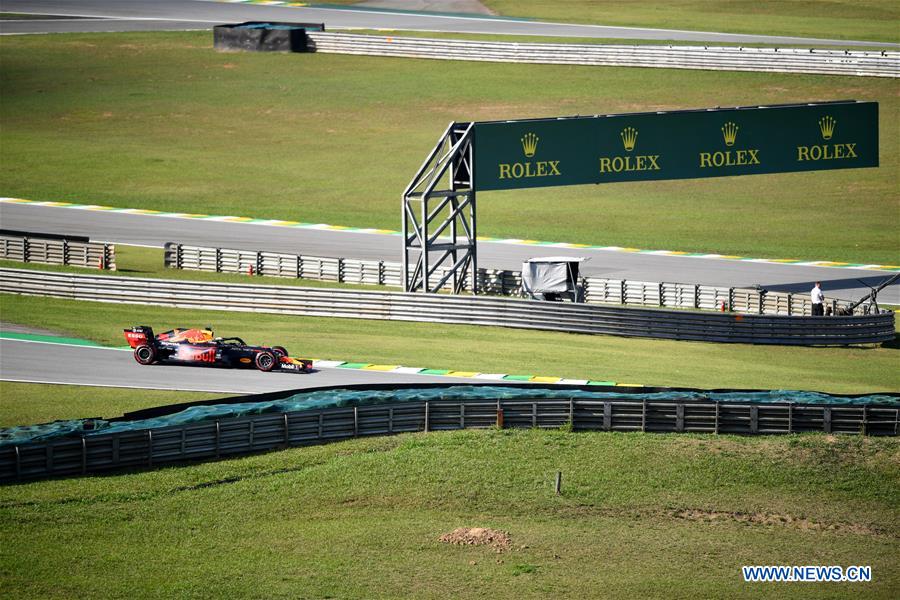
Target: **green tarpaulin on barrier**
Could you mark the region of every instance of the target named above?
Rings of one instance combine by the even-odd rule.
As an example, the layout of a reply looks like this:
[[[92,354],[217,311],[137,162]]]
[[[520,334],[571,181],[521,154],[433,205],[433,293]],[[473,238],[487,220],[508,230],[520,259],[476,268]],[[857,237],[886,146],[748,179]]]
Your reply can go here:
[[[268,413],[282,413],[340,407],[365,406],[406,402],[477,399],[496,400],[531,399],[557,399],[703,402],[825,404],[852,406],[878,405],[900,407],[900,400],[896,395],[878,394],[848,397],[815,392],[788,391],[722,392],[684,391],[628,392],[536,387],[510,387],[462,385],[445,387],[363,390],[323,390],[298,393],[286,398],[265,401],[193,406],[179,412],[153,418],[111,421],[90,419],[61,421],[45,424],[0,429],[0,447],[56,438],[72,434],[88,436],[161,428],[204,421]]]

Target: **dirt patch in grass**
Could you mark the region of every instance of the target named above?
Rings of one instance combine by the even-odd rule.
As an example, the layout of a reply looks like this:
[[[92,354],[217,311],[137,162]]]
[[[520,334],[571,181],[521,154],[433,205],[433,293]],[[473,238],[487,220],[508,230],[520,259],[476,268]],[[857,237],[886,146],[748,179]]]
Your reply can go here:
[[[831,531],[851,533],[859,535],[881,535],[883,532],[861,524],[833,523],[823,523],[787,514],[767,513],[749,513],[720,511],[696,509],[679,509],[668,512],[671,517],[693,521],[710,522],[736,522],[757,525],[790,527],[802,530],[819,531]]]
[[[453,531],[440,536],[439,541],[446,543],[458,545],[474,545],[479,546],[483,545],[492,547],[499,553],[510,549],[511,543],[509,534],[505,532],[488,528],[458,528]]]

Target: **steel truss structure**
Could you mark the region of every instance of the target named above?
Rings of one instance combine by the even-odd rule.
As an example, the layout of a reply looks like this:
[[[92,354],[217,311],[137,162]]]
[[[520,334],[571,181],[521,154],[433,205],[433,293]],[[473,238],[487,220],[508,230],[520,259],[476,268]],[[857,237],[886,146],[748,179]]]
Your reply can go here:
[[[478,293],[477,276],[476,226],[476,193],[474,181],[474,123],[454,123],[449,125],[404,192],[402,198],[402,232],[404,240],[403,264],[404,290],[408,292],[436,293],[450,281],[453,293],[461,293],[467,286],[473,294]]]

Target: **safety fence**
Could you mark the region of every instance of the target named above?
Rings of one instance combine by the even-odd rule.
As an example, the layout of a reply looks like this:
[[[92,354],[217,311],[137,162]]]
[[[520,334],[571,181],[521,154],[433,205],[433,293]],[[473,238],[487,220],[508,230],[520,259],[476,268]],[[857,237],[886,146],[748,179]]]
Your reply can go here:
[[[86,238],[46,237],[1,233],[0,238],[0,258],[10,260],[33,263],[74,266],[92,268],[103,270],[116,270],[115,248],[113,244],[89,242]]]
[[[747,315],[727,313],[656,309],[626,308],[598,305],[546,302],[495,297],[405,293],[183,281],[33,271],[0,268],[0,292],[49,296],[91,301],[158,305],[175,307],[284,314],[495,326],[576,333],[733,343],[796,345],[846,345],[880,343],[894,340],[894,313],[889,311],[870,315],[822,317]]]
[[[191,246],[171,242],[165,244],[164,259],[166,268],[305,279],[353,284],[380,285],[402,287],[402,263],[383,261],[372,261],[233,249]],[[505,295],[521,295],[521,274],[517,272],[491,269],[479,269],[479,286],[484,292]],[[436,280],[446,274],[447,269],[439,269],[434,276]],[[453,283],[447,283],[443,289],[451,290]],[[470,289],[467,282],[466,289]]]
[[[334,408],[248,416],[138,431],[80,436],[0,448],[0,478],[2,482],[102,472],[121,468],[148,468],[177,462],[213,459],[368,436],[474,428],[555,428],[570,426],[574,431],[673,432],[728,434],[782,434],[808,432],[849,433],[883,436],[897,436],[900,408],[864,406],[855,407],[814,405],[612,400],[487,400],[469,399]]]
[[[401,263],[358,260],[219,248],[188,246],[183,244],[165,243],[164,257],[165,267],[178,269],[306,279],[344,283],[378,285],[402,287]]]
[[[402,287],[402,267],[401,263],[318,257],[267,252],[191,246],[168,242],[165,247],[165,267],[179,269],[296,278],[347,283]],[[650,307],[719,310],[746,313],[781,315],[811,315],[812,305],[808,294],[795,294],[751,288],[737,288],[680,283],[660,283],[588,277],[583,280],[584,302],[599,304],[615,304]],[[479,288],[483,293],[508,296],[523,296],[521,271],[478,269]],[[842,314],[849,302],[830,299],[832,314]],[[871,306],[861,303],[854,312],[867,315]],[[435,283],[447,273],[446,269],[438,269],[433,276]],[[471,289],[467,275],[463,283],[466,290]],[[449,280],[443,288],[448,291],[453,287]]]
[[[781,48],[575,44],[499,42],[368,35],[309,31],[307,35],[308,50],[326,53],[475,61],[631,67],[772,72],[889,77],[900,77],[900,52],[872,50],[864,51]]]

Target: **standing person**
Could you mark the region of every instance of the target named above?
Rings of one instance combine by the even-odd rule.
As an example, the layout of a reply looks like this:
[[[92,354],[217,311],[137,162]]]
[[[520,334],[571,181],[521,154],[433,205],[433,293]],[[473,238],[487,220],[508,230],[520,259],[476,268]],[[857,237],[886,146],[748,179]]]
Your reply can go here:
[[[824,316],[824,294],[821,289],[821,282],[816,282],[814,287],[811,291],[812,312],[812,316]]]

